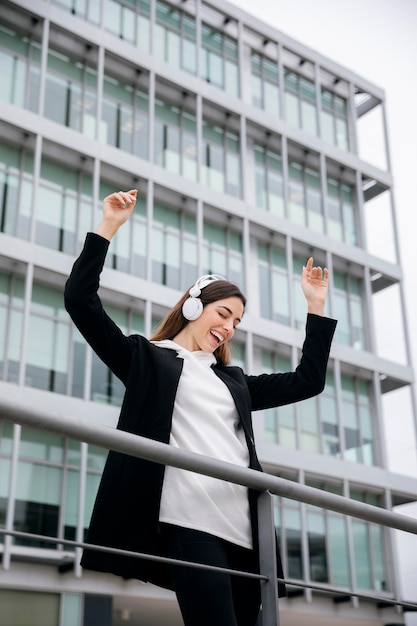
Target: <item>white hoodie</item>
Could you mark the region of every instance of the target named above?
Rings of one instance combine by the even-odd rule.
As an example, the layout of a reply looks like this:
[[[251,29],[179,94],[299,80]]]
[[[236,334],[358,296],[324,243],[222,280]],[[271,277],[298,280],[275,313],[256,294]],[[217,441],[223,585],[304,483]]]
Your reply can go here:
[[[175,350],[184,363],[175,401],[170,439],[170,445],[245,467],[249,466],[249,456],[243,429],[238,427],[239,421],[235,404],[227,387],[210,367],[217,361],[212,353],[201,351],[190,351],[170,340],[154,341],[154,345]],[[247,488],[243,486],[177,468],[166,466],[160,509],[160,521],[209,533],[246,548],[252,548],[252,539]]]

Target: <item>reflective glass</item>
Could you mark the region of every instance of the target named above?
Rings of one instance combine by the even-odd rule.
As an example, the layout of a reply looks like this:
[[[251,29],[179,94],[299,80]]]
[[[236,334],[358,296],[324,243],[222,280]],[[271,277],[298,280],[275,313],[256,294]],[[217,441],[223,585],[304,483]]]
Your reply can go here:
[[[0,231],[10,235],[25,239],[29,239],[30,220],[32,209],[33,183],[33,154],[25,149],[16,148],[0,142]]]
[[[63,454],[64,438],[58,435],[35,429],[24,426],[21,432],[19,454],[21,458],[29,458],[34,460],[47,461],[58,463],[63,463]]]
[[[48,55],[48,65],[45,88],[45,103],[44,116],[62,125],[70,127],[91,137],[95,136],[95,125],[97,90],[97,75],[96,70],[85,63],[75,60],[60,52],[50,48]]]
[[[14,529],[20,531],[53,537],[57,537],[62,484],[62,470],[58,468],[19,460],[16,490],[16,501],[14,519]],[[32,545],[54,550],[55,545],[42,539],[16,538],[15,542],[19,545]]]
[[[286,544],[286,553],[287,559],[288,575],[290,578],[303,579],[302,537],[301,526],[301,517],[299,508],[295,509],[294,508],[284,507],[283,510],[284,524]]]
[[[196,225],[194,216],[184,214],[161,204],[155,203],[152,234],[152,277],[154,281],[177,288],[186,287],[189,283],[189,277],[193,282],[197,273],[197,253]]]
[[[313,582],[329,582],[327,559],[326,540],[326,532],[323,513],[319,512],[308,511],[307,516],[308,539],[310,570],[310,577]]]
[[[368,525],[367,523],[359,520],[352,520],[354,551],[355,564],[356,584],[360,589],[372,589],[373,587],[372,581],[371,562],[369,550],[370,544],[369,545]]]
[[[82,596],[81,594],[73,593],[63,593],[62,596],[61,605],[62,617],[60,626],[81,626],[82,622],[82,606],[83,608]]]
[[[372,550],[374,578],[374,588],[378,591],[387,591],[388,587],[387,580],[387,575],[385,559],[384,536],[384,529],[380,526],[374,524],[370,524],[369,527]]]
[[[41,593],[29,591],[21,591],[6,589],[0,589],[0,604],[2,608],[0,612],[0,626],[19,626],[29,624],[32,626],[57,626],[59,618],[59,612],[60,598],[59,594],[47,593]],[[76,622],[71,626],[79,626]]]
[[[26,359],[26,370],[25,385],[62,393],[67,393],[67,379],[68,373],[70,328],[63,302],[61,292],[42,285],[35,284],[33,287]]]
[[[28,109],[34,112],[38,112],[39,92],[39,73],[41,49],[40,43],[35,40],[33,36],[28,36],[0,24],[0,66],[2,70],[2,79],[0,83],[0,99]]]
[[[310,398],[299,403],[298,407],[301,433],[300,434],[300,449],[310,452],[320,452],[319,422],[317,402],[317,398]]]
[[[329,548],[329,563],[331,575],[331,582],[337,585],[350,586],[350,574],[346,520],[339,516],[329,514],[327,520]]]

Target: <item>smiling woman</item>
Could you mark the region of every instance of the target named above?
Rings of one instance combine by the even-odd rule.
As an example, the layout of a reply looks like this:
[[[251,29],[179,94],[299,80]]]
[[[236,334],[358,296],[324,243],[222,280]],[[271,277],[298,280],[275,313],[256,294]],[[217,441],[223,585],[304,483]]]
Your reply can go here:
[[[203,350],[214,353],[217,363],[224,365],[228,365],[230,361],[230,348],[227,342],[233,337],[235,328],[241,321],[246,304],[246,299],[238,286],[218,275],[204,275],[198,279],[190,289],[171,310],[156,330],[150,340],[172,339],[190,351]]]
[[[65,289],[66,307],[76,325],[100,358],[126,387],[118,428],[203,455],[261,471],[255,447],[251,412],[293,403],[323,392],[330,347],[337,322],[323,316],[328,284],[328,270],[313,266],[313,258],[309,259],[302,271],[301,284],[307,303],[306,336],[299,365],[294,372],[249,376],[240,367],[230,366],[230,341],[244,314],[246,299],[237,285],[218,275],[206,275],[199,278],[168,313],[150,340],[138,334],[126,336],[104,310],[97,291],[110,240],[134,212],[137,191],[111,193],[103,202],[103,217],[95,232],[87,234],[83,250],[74,265]],[[88,533],[88,543],[188,560],[230,569],[259,572],[257,492],[232,483],[110,451],[98,493]],[[185,626],[256,626],[260,609],[260,580],[211,571],[164,564],[86,549],[81,562],[84,568],[152,582],[176,592]],[[278,577],[284,577],[278,554]],[[285,595],[285,587],[279,583],[279,595]]]

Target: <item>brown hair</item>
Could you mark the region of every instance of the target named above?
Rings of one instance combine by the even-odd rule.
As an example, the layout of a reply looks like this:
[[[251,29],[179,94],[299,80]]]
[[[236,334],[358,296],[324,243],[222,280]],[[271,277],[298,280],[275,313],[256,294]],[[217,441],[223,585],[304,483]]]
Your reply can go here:
[[[159,341],[165,339],[173,339],[189,322],[184,316],[182,312],[182,306],[189,296],[189,289],[176,304],[175,304],[155,330],[150,339],[152,341]],[[246,305],[246,299],[238,286],[226,280],[216,280],[203,288],[199,297],[203,305],[203,307],[210,303],[231,297],[237,297],[242,301],[244,308]],[[231,357],[230,343],[226,342],[213,352],[219,365],[229,365]]]

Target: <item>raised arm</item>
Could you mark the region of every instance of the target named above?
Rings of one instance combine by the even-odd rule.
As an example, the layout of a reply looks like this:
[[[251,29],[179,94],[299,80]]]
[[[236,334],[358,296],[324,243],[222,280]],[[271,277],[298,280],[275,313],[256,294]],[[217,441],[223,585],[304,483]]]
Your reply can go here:
[[[313,257],[310,257],[307,262],[306,266],[303,267],[301,285],[307,301],[307,307],[308,313],[324,316],[324,308],[328,291],[328,285],[329,273],[327,268],[322,269],[321,266],[313,267]]]
[[[132,213],[136,203],[137,190],[132,190],[128,192],[117,192],[106,197],[103,202],[103,217],[95,232],[87,234],[83,250],[75,262],[65,286],[64,296],[66,308],[74,323],[86,340],[105,364],[124,382],[128,372],[133,342],[131,338],[126,337],[104,310],[98,294],[100,279],[110,241],[122,224],[126,222]]]
[[[103,204],[103,214],[102,219],[96,229],[96,233],[110,241],[119,229],[130,217],[133,213],[137,198],[137,190],[134,189],[126,192],[121,191],[111,194],[104,199]]]

